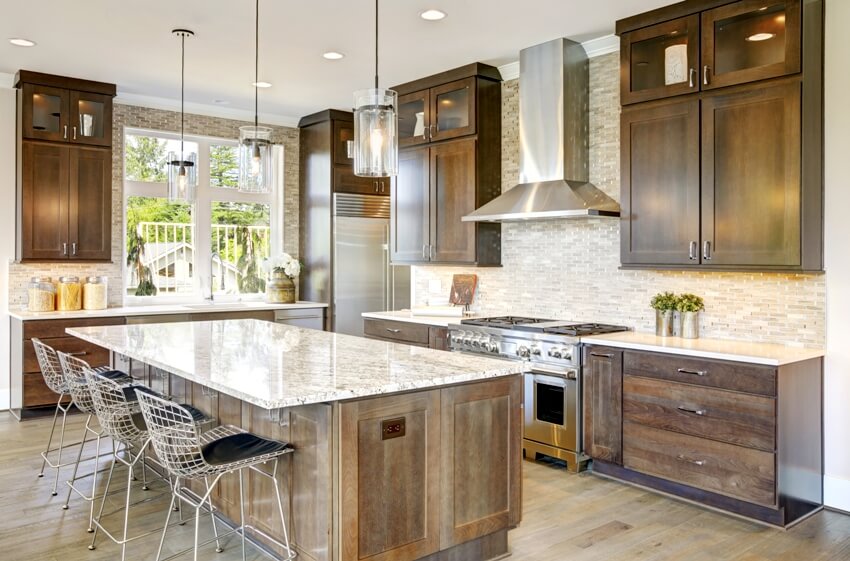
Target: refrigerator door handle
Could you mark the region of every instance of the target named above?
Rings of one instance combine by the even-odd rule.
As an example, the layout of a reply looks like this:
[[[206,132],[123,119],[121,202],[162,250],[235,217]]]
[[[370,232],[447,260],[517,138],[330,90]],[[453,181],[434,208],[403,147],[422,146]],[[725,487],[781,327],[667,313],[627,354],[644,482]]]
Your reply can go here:
[[[384,310],[393,310],[393,290],[392,267],[390,266],[389,249],[389,223],[387,223],[384,228],[384,242],[383,246],[384,270],[384,294]]]

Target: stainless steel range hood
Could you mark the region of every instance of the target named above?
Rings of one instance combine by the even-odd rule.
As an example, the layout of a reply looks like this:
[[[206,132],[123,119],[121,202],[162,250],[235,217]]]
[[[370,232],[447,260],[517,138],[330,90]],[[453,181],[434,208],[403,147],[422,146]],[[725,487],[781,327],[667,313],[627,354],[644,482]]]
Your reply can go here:
[[[520,54],[519,105],[520,151],[520,183],[463,218],[465,222],[478,221],[503,222],[562,218],[573,218],[603,216],[616,217],[620,216],[620,205],[589,181],[589,77],[587,56],[581,44],[562,38],[522,50]]]

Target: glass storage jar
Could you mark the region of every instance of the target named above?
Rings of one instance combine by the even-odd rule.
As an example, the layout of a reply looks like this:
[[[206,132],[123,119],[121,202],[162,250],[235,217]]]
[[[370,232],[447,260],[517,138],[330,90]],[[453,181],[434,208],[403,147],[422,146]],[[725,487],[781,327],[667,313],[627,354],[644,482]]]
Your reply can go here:
[[[107,295],[108,289],[108,278],[104,276],[88,276],[83,287],[83,309],[88,310],[102,310],[107,308],[108,299]]]
[[[57,302],[56,309],[60,311],[74,311],[82,309],[82,287],[78,276],[64,276],[59,278],[59,283],[57,287]]]
[[[28,285],[28,310],[35,312],[55,311],[56,289],[51,277],[33,277]]]

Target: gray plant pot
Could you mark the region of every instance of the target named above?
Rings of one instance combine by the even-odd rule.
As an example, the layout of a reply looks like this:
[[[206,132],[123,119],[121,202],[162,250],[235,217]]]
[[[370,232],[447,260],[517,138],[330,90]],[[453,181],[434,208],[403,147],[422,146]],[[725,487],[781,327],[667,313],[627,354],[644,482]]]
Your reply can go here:
[[[656,310],[656,335],[662,337],[673,336],[674,319],[673,310]]]
[[[679,312],[679,318],[680,324],[679,331],[680,337],[687,339],[694,339],[699,338],[699,312]]]

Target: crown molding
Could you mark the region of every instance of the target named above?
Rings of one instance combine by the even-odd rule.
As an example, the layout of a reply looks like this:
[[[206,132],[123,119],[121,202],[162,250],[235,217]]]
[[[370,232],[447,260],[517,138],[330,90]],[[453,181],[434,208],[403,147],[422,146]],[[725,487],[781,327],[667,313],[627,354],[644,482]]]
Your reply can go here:
[[[6,73],[0,73],[0,88],[7,88],[11,89],[14,85],[14,75]]]
[[[184,109],[187,114],[192,114],[250,122],[254,122],[254,115],[252,111],[227,107],[187,102]],[[126,105],[139,106],[154,109],[180,112],[180,99],[173,99],[119,92],[115,99],[115,103]],[[260,113],[258,119],[259,123],[297,128],[299,118],[265,113]]]
[[[581,43],[590,59],[599,56],[619,51],[620,45],[619,37],[612,34]],[[519,78],[520,69],[519,66],[519,61],[515,61],[499,66],[498,68],[504,81],[513,80]]]

